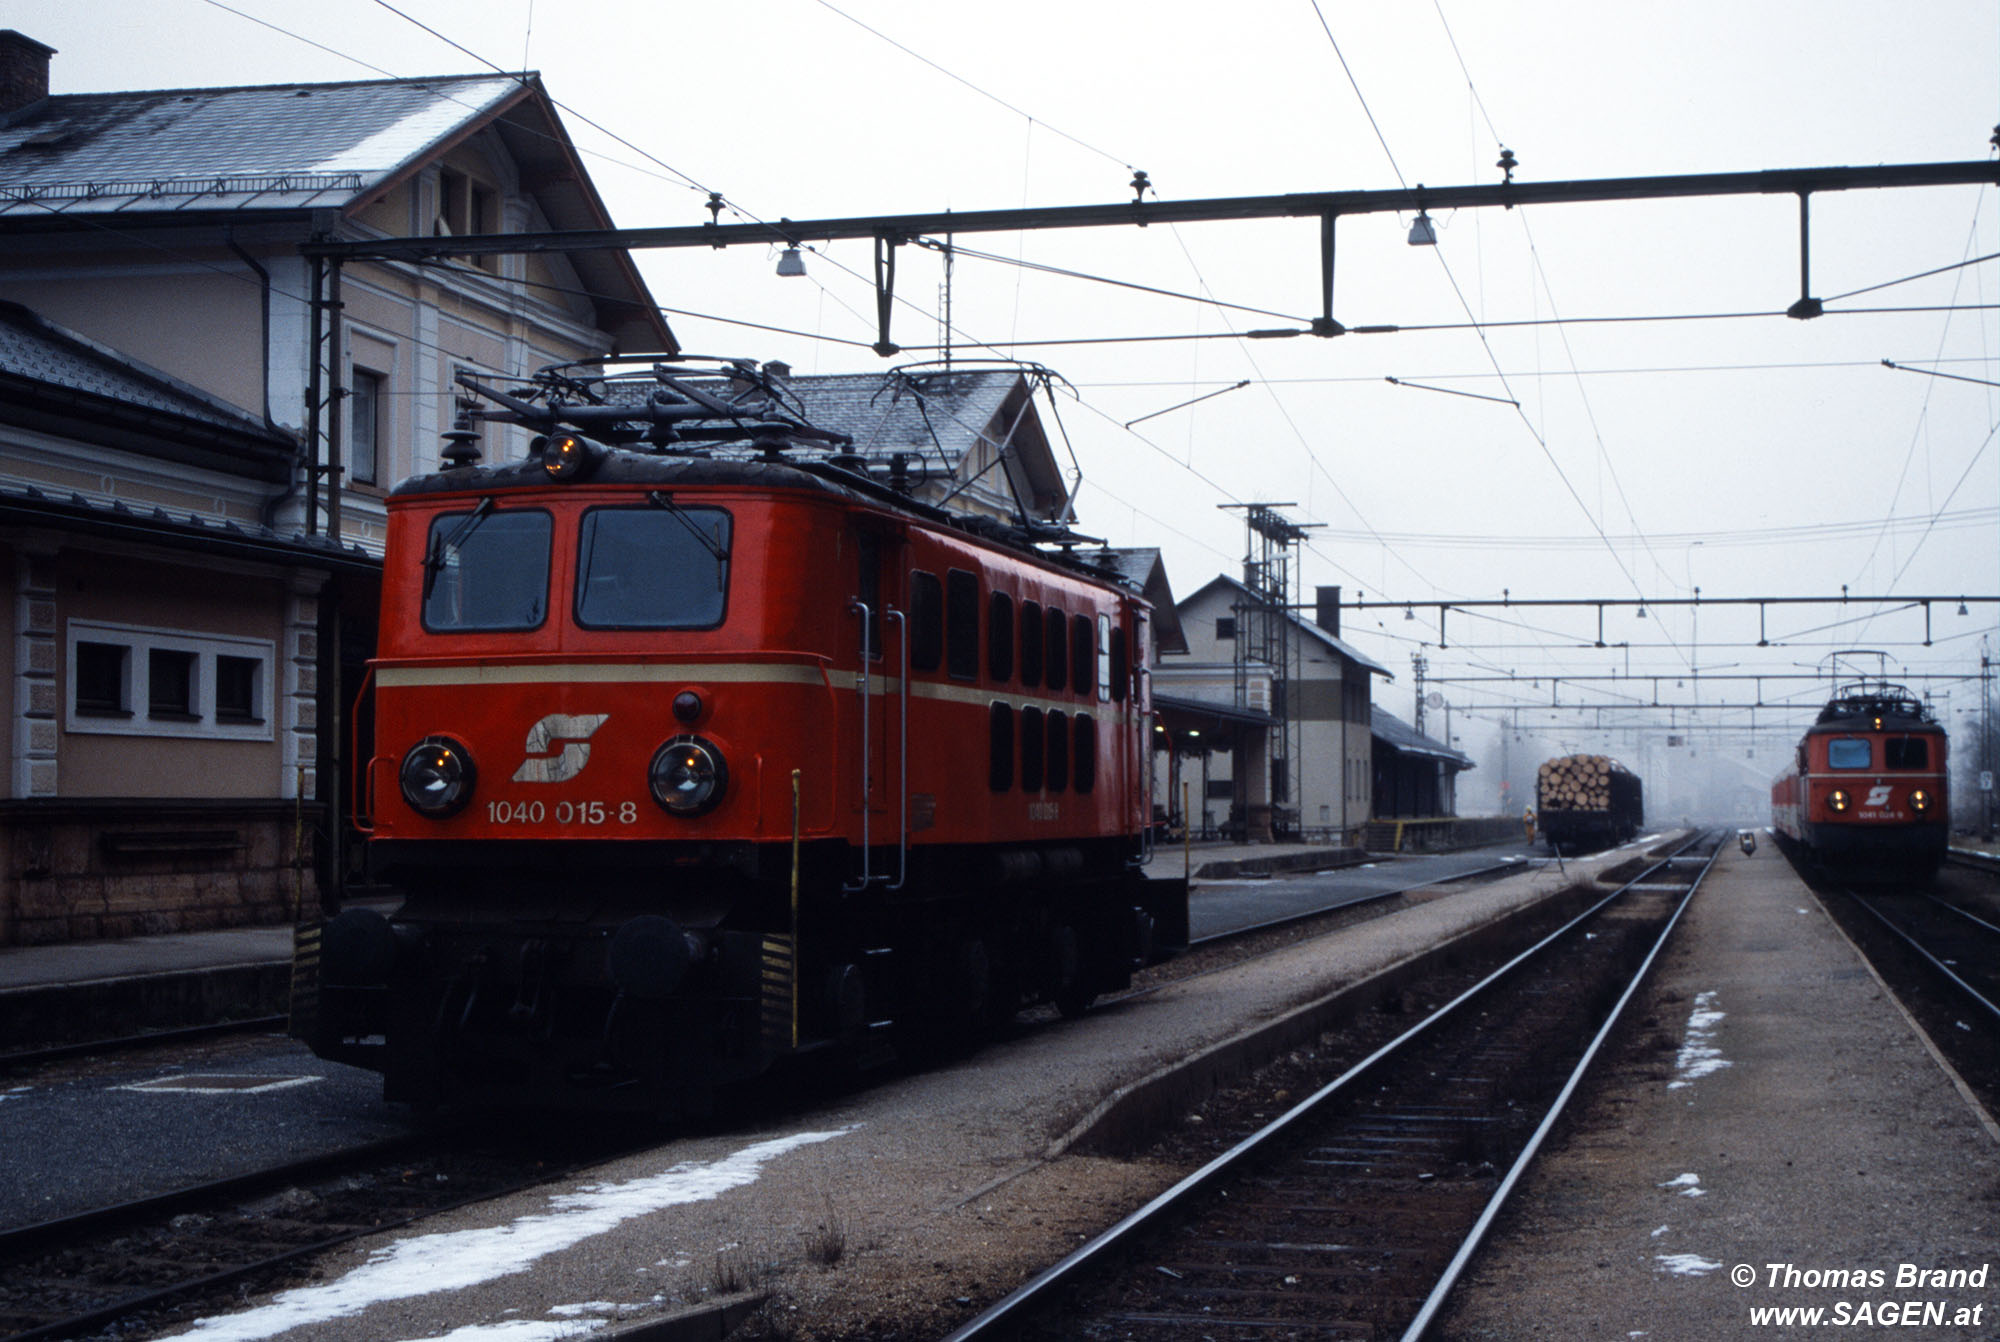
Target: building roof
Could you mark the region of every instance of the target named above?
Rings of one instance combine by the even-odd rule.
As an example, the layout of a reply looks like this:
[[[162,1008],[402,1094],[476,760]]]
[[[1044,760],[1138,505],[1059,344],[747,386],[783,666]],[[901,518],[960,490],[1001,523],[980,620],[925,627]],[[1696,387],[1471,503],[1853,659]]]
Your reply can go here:
[[[303,214],[321,209],[349,217],[459,142],[490,127],[520,167],[521,182],[554,229],[605,228],[612,222],[537,75],[525,73],[219,88],[50,95],[0,122],[0,225],[19,228],[62,227],[66,221],[143,217],[149,221]],[[598,251],[567,254],[603,315],[602,323],[627,352],[673,350],[674,339],[627,253]]]
[[[1161,653],[1187,653],[1188,646],[1168,580],[1161,551],[1156,548],[1106,548],[1097,554],[1099,566],[1110,570],[1122,581],[1144,595],[1153,608],[1154,642]]]
[[[1004,480],[988,476],[980,482],[990,491],[1016,500],[1033,520],[1062,521],[1068,512],[1069,496],[1034,404],[1034,384],[1018,366],[994,368],[897,368],[884,373],[789,376],[788,384],[813,426],[849,436],[854,451],[875,460],[887,460],[897,453],[909,454],[917,464],[912,473],[922,475],[925,466],[947,480],[959,475],[967,458],[975,455],[982,442],[997,455]]]
[[[1434,758],[1463,770],[1475,767],[1471,758],[1430,737],[1419,733],[1411,726],[1379,706],[1371,705],[1371,733],[1375,738],[1401,753]]]
[[[1294,612],[1287,612],[1287,618],[1294,627],[1324,646],[1372,673],[1393,680],[1393,673],[1339,638]],[[1219,574],[1179,604],[1183,611],[1221,586],[1243,601],[1256,601],[1255,594],[1242,582],[1225,574]]]
[[[291,434],[267,424],[192,386],[51,322],[19,304],[0,302],[0,421],[165,459],[275,483],[286,481],[299,445]]]
[[[483,124],[524,93],[521,77],[490,75],[339,83],[52,95],[0,129],[0,214],[102,214],[212,211],[344,209],[473,124]]]

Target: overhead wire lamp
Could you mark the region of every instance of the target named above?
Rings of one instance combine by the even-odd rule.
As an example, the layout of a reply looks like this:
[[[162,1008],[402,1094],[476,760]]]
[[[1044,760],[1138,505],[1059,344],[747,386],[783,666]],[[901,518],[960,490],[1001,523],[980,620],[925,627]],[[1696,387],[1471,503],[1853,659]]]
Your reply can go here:
[[[777,262],[776,274],[781,277],[802,277],[807,274],[801,251],[795,244],[784,249]]]
[[[1433,222],[1425,210],[1420,210],[1412,224],[1408,234],[1408,244],[1412,246],[1436,246],[1437,238]]]

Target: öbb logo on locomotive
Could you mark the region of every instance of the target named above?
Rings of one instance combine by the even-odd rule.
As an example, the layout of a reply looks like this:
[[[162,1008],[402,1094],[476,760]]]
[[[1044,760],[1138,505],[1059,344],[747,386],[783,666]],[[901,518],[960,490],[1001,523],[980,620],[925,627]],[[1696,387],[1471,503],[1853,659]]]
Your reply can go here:
[[[555,784],[572,780],[581,772],[590,757],[589,739],[609,718],[609,714],[570,715],[552,714],[537,721],[526,736],[527,757],[512,776],[514,782]],[[560,749],[550,755],[551,748],[558,745]]]
[[[632,375],[567,365],[505,390],[459,380],[488,403],[453,429],[443,468],[402,481],[389,495],[382,600],[353,788],[368,877],[402,897],[394,912],[334,907],[299,936],[292,1027],[321,1056],[381,1072],[385,1097],[421,1105],[520,1106],[671,1115],[706,1110],[718,1090],[807,1057],[842,1071],[958,1048],[1041,1002],[1072,1015],[1187,943],[1187,883],[1145,875],[1152,804],[1151,607],[1099,543],[1072,532],[1061,499],[1016,500],[1012,518],[947,510],[948,489],[899,454],[872,456],[810,422],[794,385],[774,369],[733,361],[713,370],[655,363]],[[896,373],[901,394],[941,423],[974,378],[959,363]],[[476,423],[522,426],[535,435],[526,458],[480,461]],[[1047,371],[1009,365],[994,386],[1046,390]]]

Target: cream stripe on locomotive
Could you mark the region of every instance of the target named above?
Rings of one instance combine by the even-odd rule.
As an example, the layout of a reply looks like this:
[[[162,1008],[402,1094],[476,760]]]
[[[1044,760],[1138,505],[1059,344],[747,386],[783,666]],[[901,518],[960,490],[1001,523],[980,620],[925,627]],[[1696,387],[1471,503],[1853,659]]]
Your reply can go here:
[[[851,673],[810,664],[761,663],[609,664],[529,664],[381,667],[374,674],[378,688],[429,688],[539,684],[642,684],[703,682],[728,684],[809,685],[851,690]],[[1009,687],[912,680],[912,698],[985,707],[998,699],[1013,706],[1088,712],[1103,721],[1121,725],[1129,719],[1126,703],[1089,698],[1024,695]],[[886,697],[898,693],[899,683],[895,677],[870,675],[869,693]]]

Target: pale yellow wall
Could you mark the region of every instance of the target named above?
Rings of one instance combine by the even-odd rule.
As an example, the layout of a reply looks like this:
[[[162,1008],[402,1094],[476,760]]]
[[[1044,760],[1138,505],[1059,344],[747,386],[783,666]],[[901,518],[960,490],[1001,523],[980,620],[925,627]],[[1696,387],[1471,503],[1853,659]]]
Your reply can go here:
[[[262,292],[254,274],[233,257],[218,253],[200,258],[221,270],[198,268],[171,274],[134,273],[130,267],[96,279],[64,278],[42,280],[23,275],[7,280],[3,294],[48,318],[216,396],[256,417],[263,413]]]
[[[272,673],[282,689],[284,587],[278,580],[68,550],[59,559],[58,682],[67,694],[68,623],[77,619],[269,640],[277,648]],[[60,732],[58,761],[60,794],[66,797],[208,797],[267,798],[279,795],[283,723],[275,720],[272,741],[222,741]],[[274,714],[282,714],[282,693],[274,695]]]

